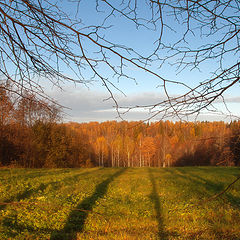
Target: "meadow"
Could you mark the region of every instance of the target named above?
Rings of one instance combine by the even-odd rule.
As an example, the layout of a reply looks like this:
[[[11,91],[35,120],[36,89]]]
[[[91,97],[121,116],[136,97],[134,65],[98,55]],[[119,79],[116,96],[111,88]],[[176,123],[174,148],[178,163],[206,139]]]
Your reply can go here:
[[[239,175],[240,169],[235,167],[184,167],[180,168],[100,168],[66,169],[12,169],[4,168],[0,170],[0,239],[48,239],[52,240],[89,239],[197,239],[240,239],[240,181],[233,185],[226,193],[215,199],[206,202],[210,197],[221,191]]]

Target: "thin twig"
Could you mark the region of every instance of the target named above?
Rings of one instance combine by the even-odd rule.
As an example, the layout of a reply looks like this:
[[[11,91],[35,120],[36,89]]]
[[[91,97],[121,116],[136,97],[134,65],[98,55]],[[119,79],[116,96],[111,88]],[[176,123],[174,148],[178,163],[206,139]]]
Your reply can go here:
[[[200,203],[201,204],[203,204],[210,201],[215,199],[222,195],[226,192],[239,180],[240,180],[240,174],[236,179],[227,186],[224,190],[219,193],[216,194],[205,200]]]
[[[0,202],[0,205],[29,205],[29,202]],[[43,206],[48,207],[54,206],[54,207],[58,206],[56,207],[61,207],[61,208],[64,206],[57,204],[49,204],[37,202],[31,202],[31,204]],[[89,212],[98,214],[99,215],[103,216],[103,214],[96,212],[94,212],[90,210],[75,208],[71,209],[73,211],[78,211],[85,212],[89,213]]]

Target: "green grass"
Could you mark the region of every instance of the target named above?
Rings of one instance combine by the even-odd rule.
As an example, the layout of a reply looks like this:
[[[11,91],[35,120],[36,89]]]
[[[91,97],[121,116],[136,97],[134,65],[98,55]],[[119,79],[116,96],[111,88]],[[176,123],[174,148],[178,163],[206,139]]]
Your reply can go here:
[[[49,239],[53,240],[88,239],[192,239],[240,239],[240,183],[238,182],[226,193],[219,198],[204,204],[199,204],[204,200],[221,191],[240,173],[239,168],[209,167],[188,167],[184,168],[168,168],[164,169],[152,168],[110,168],[38,170],[20,169],[0,169],[0,202],[6,205],[0,205],[0,239]]]

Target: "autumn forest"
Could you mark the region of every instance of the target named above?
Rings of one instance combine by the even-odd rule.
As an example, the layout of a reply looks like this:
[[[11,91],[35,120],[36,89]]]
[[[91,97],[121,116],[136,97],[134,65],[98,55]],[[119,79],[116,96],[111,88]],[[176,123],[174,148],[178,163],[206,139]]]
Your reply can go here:
[[[189,166],[209,165],[236,166],[240,164],[240,121],[235,121],[230,123],[220,122],[179,122],[163,121],[147,123],[122,121],[120,122],[115,121],[82,123],[61,123],[60,111],[57,106],[53,106],[46,102],[42,102],[37,100],[34,95],[29,95],[25,94],[24,98],[10,95],[1,87],[0,98],[0,166],[10,166],[34,168],[77,167],[92,167],[96,166],[105,167],[141,167],[145,166],[156,167]]]

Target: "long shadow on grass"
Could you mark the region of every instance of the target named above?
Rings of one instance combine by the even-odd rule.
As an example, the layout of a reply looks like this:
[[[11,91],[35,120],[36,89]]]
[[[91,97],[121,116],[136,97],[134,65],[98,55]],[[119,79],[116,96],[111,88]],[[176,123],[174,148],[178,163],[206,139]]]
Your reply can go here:
[[[121,175],[125,170],[126,172],[126,168],[123,168],[96,186],[95,191],[92,195],[84,199],[76,208],[76,210],[73,210],[70,214],[66,223],[63,229],[59,231],[54,231],[51,235],[50,240],[75,240],[77,237],[77,233],[83,232],[84,226],[89,213],[91,212],[97,200],[98,200],[103,197],[107,192],[109,184],[117,177]],[[78,211],[81,210],[83,211]]]
[[[28,189],[20,193],[15,194],[17,195],[12,196],[8,199],[4,201],[2,205],[0,203],[0,210],[1,210],[5,209],[8,204],[9,202],[9,204],[14,201],[18,201],[23,200],[28,198],[35,193],[39,191],[43,191],[48,187],[46,186],[50,184],[45,184],[41,183],[37,188]]]
[[[205,188],[209,191],[213,191],[214,194],[217,194],[221,192],[225,189],[227,185],[231,183],[233,180],[230,181],[225,183],[219,183],[214,181],[208,180],[210,179],[203,178],[195,174],[191,173],[188,174],[191,176],[191,177],[199,179],[201,181],[202,185],[205,185]],[[231,190],[229,190],[220,197],[226,198],[233,207],[240,209],[240,198],[235,196],[231,193]],[[235,187],[234,185],[233,187]]]
[[[183,168],[179,168],[175,169],[167,169],[165,170],[173,174],[177,178],[181,178],[184,180],[189,180],[190,183],[191,181],[191,188],[189,188],[192,193],[198,196],[200,201],[208,198],[224,190],[227,185],[227,183],[219,182],[210,180],[204,177],[202,177],[197,174],[187,170]],[[226,192],[225,194],[220,197],[224,197],[234,208],[240,209],[240,198],[232,195],[231,192]],[[200,190],[204,189],[208,192],[202,191]],[[180,180],[178,184],[181,184]],[[193,183],[194,187],[192,185]]]
[[[35,170],[29,170],[18,172],[14,169],[9,169],[5,170],[7,171],[9,176],[7,180],[6,178],[5,181],[9,182],[11,180],[18,181],[19,178],[20,180],[20,181],[24,179],[29,179],[34,178],[34,179],[42,177],[45,177],[62,174],[63,173],[67,173],[71,171],[71,172],[74,170],[70,169],[59,169],[51,170],[47,169]]]
[[[164,170],[169,173],[172,174],[173,183],[178,185],[180,189],[184,189],[186,194],[196,196],[200,199],[199,200],[204,198],[205,197],[209,197],[223,189],[223,184],[221,183],[213,183],[212,181],[208,181],[208,180],[197,175],[192,174],[191,172],[184,169],[178,168],[169,168]]]
[[[42,183],[38,186],[40,187],[27,189],[14,195],[3,201],[3,203],[7,203],[5,205],[3,204],[1,205],[0,203],[0,210],[1,210],[5,209],[8,204],[14,201],[18,201],[26,199],[32,196],[33,194],[38,192],[41,191],[43,192],[49,185],[50,187],[51,185],[52,189],[57,190],[60,186],[60,185],[63,181],[66,185],[67,182],[76,182],[76,179],[80,176],[82,176],[91,173],[91,172],[86,171],[88,172],[84,172],[74,175],[75,176],[66,177],[58,181],[43,183]],[[95,171],[97,171],[96,169]]]
[[[162,214],[161,215],[162,210],[160,202],[160,199],[158,193],[156,184],[152,171],[152,169],[148,168],[149,176],[152,186],[152,191],[150,195],[150,198],[154,204],[154,206],[156,213],[156,217],[158,224],[158,235],[159,239],[165,240],[163,239],[168,239],[168,235],[167,234],[164,230],[164,224]]]
[[[47,187],[51,186],[51,190],[56,190],[61,187],[61,183],[68,184],[72,184],[76,183],[78,177],[82,176],[87,175],[96,171],[98,170],[93,170],[95,171],[90,171],[82,172],[73,176],[67,177],[64,178],[58,181],[45,183],[41,183],[39,187],[30,189],[28,189],[11,197],[3,202],[4,203],[10,203],[13,201],[18,201],[26,199],[30,197],[35,193],[39,191],[44,191]],[[26,230],[30,233],[34,233],[43,231],[51,233],[53,229],[38,228],[25,224],[19,224],[16,217],[16,213],[14,216],[8,217],[3,218],[2,222],[4,227],[6,227],[11,231],[8,231],[8,237],[15,238],[19,232],[25,231]],[[8,204],[4,205],[0,205],[0,210],[4,210],[8,205]],[[13,205],[17,208],[21,208],[27,206],[25,205]]]

